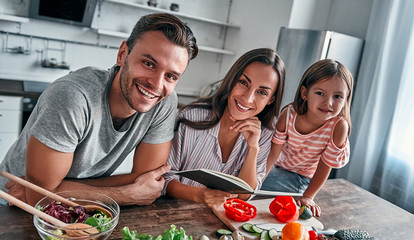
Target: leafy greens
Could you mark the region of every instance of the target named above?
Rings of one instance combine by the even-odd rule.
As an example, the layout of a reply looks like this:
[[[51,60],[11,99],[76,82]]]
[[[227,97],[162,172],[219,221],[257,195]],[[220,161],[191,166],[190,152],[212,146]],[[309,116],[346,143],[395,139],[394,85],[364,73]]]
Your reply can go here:
[[[187,236],[183,228],[180,227],[179,231],[175,225],[171,225],[170,229],[165,230],[163,235],[160,235],[154,239],[152,235],[142,234],[138,234],[136,230],[131,231],[128,227],[124,227],[122,230],[123,236],[123,240],[192,240],[192,236]]]

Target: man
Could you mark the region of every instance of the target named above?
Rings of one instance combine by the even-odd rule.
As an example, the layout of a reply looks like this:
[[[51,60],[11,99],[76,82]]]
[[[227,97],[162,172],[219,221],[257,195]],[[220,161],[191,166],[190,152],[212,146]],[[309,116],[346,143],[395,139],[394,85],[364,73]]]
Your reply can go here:
[[[53,82],[42,94],[20,137],[11,148],[0,166],[0,170],[20,176],[24,175],[27,180],[46,189],[56,192],[74,189],[103,193],[111,197],[121,205],[144,205],[152,203],[160,195],[165,181],[161,176],[171,168],[165,164],[170,150],[177,104],[177,96],[173,90],[188,64],[199,53],[196,41],[191,30],[177,18],[168,14],[152,14],[143,17],[138,21],[129,38],[121,44],[114,67],[108,71],[89,67],[78,70]],[[43,196],[12,182],[5,184],[8,180],[0,176],[0,187],[16,197],[33,205]],[[132,173],[110,176],[132,150],[135,150]]]

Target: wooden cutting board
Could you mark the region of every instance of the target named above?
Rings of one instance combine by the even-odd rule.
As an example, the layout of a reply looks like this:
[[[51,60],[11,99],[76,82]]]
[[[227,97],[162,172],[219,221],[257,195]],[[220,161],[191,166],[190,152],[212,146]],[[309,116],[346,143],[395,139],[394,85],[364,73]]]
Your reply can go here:
[[[248,221],[248,223],[255,224],[264,229],[269,229],[273,228],[280,232],[286,223],[279,222],[275,217],[269,210],[269,206],[271,202],[274,198],[265,198],[267,199],[250,200],[249,203],[253,205],[257,208],[257,216],[254,218]],[[219,208],[213,210],[213,211],[217,217],[233,231],[237,230],[246,237],[250,239],[259,239],[258,235],[248,233],[242,230],[241,226],[247,222],[238,222],[233,220],[226,217],[224,207],[220,206]],[[311,225],[312,226],[319,230],[323,230],[323,224],[315,218],[313,217],[306,220],[300,219],[296,221],[302,224],[307,230],[312,230]]]

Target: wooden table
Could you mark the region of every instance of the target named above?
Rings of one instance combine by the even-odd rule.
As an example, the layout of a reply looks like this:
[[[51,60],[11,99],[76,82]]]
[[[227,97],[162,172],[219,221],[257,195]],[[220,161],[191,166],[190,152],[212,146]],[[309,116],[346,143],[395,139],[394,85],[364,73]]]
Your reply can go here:
[[[410,239],[414,234],[414,215],[342,179],[329,179],[315,199],[322,209],[322,216],[318,219],[324,224],[325,228],[344,229],[354,228],[363,229],[379,239]],[[216,229],[227,227],[213,214],[210,209],[200,204],[182,200],[160,198],[153,204],[141,207],[135,206],[121,207],[120,222],[109,239],[122,239],[121,229],[126,226],[141,233],[151,234],[155,237],[161,234],[173,224],[184,229],[188,235],[192,235],[194,240],[198,240],[203,235],[207,235],[211,240],[216,239],[215,234]],[[16,207],[0,207],[0,239],[40,239],[33,225],[31,216]]]
[[[318,220],[324,224],[325,229],[330,228],[337,229],[362,229],[367,231],[370,235],[382,240],[414,239],[414,215],[383,199],[343,179],[330,179],[325,184],[321,190],[315,198],[315,201],[321,206],[322,213]]]

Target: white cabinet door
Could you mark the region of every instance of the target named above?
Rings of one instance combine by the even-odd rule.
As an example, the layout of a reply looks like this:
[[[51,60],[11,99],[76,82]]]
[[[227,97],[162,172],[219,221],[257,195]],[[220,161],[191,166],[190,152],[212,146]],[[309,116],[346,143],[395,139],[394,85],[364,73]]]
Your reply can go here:
[[[19,133],[21,129],[21,127],[22,111],[18,110],[6,110],[0,109],[0,133]]]
[[[19,135],[21,130],[22,115],[22,97],[12,96],[8,96],[0,95],[0,163],[2,162],[5,155],[11,146],[17,139]]]
[[[11,146],[17,139],[19,135],[18,133],[0,133],[0,163],[2,162],[4,157]]]
[[[0,109],[17,110],[21,111],[22,109],[22,97],[0,95]]]

